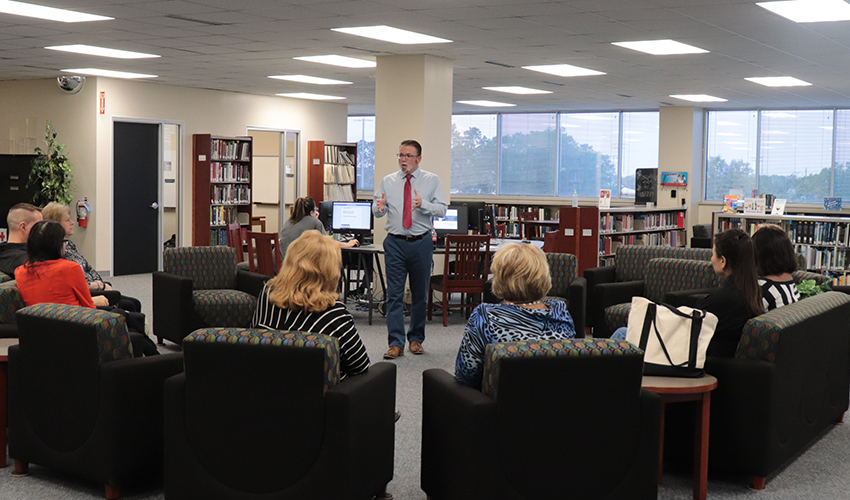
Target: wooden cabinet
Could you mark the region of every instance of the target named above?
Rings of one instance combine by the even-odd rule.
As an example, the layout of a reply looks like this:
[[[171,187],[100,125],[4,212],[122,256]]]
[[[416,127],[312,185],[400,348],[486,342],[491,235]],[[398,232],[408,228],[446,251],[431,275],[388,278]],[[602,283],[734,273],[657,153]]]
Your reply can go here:
[[[250,227],[252,212],[251,188],[253,175],[252,168],[253,143],[251,137],[223,137],[206,134],[194,134],[193,139],[193,191],[192,222],[193,246],[227,245],[226,223],[238,223],[244,227]]]
[[[308,141],[308,194],[317,204],[323,201],[355,201],[357,197],[356,175],[357,145],[352,143],[332,144],[321,141]]]

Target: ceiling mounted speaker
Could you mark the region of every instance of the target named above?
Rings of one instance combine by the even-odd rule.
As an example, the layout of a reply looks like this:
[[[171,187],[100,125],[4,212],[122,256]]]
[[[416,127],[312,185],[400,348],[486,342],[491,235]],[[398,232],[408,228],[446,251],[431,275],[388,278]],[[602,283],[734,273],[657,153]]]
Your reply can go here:
[[[81,76],[57,76],[57,82],[60,89],[69,94],[75,94],[79,93],[82,89],[84,85],[85,81],[85,77]]]

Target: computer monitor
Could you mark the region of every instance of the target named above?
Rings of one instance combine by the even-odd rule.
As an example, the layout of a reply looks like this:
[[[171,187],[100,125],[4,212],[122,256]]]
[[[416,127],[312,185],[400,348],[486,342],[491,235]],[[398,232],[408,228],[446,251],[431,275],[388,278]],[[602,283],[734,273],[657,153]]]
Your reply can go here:
[[[482,232],[485,209],[485,202],[464,202],[460,204],[467,207],[468,221],[468,229],[473,231],[474,234],[481,234]]]
[[[333,205],[331,225],[332,231],[336,233],[346,233],[353,234],[357,236],[366,236],[371,235],[373,226],[373,218],[371,210],[371,202],[346,202],[334,201]]]
[[[319,219],[322,223],[325,228],[327,229],[331,227],[333,212],[333,201],[323,201],[319,203]]]
[[[437,238],[444,239],[447,234],[468,234],[468,207],[464,205],[449,205],[444,217],[435,217],[433,221],[433,226],[437,234]]]

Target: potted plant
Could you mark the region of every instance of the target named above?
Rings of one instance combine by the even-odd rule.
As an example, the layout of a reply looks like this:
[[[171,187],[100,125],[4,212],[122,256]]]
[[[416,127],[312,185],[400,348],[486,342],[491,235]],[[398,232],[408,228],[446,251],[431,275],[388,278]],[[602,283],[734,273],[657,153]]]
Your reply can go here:
[[[43,206],[52,201],[56,201],[67,205],[71,204],[70,183],[72,176],[71,171],[73,167],[64,153],[65,145],[56,140],[57,133],[48,120],[45,129],[45,141],[47,145],[46,151],[37,146],[34,151],[37,156],[33,161],[27,187],[34,186],[38,189],[33,198],[32,203],[38,206]]]

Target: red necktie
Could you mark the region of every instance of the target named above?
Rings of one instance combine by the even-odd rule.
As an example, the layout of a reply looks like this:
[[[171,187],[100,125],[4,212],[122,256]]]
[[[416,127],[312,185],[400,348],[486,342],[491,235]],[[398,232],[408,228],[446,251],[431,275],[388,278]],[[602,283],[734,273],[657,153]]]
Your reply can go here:
[[[407,174],[404,188],[403,215],[403,227],[408,230],[412,224],[412,208],[411,185],[410,180],[413,174]]]

